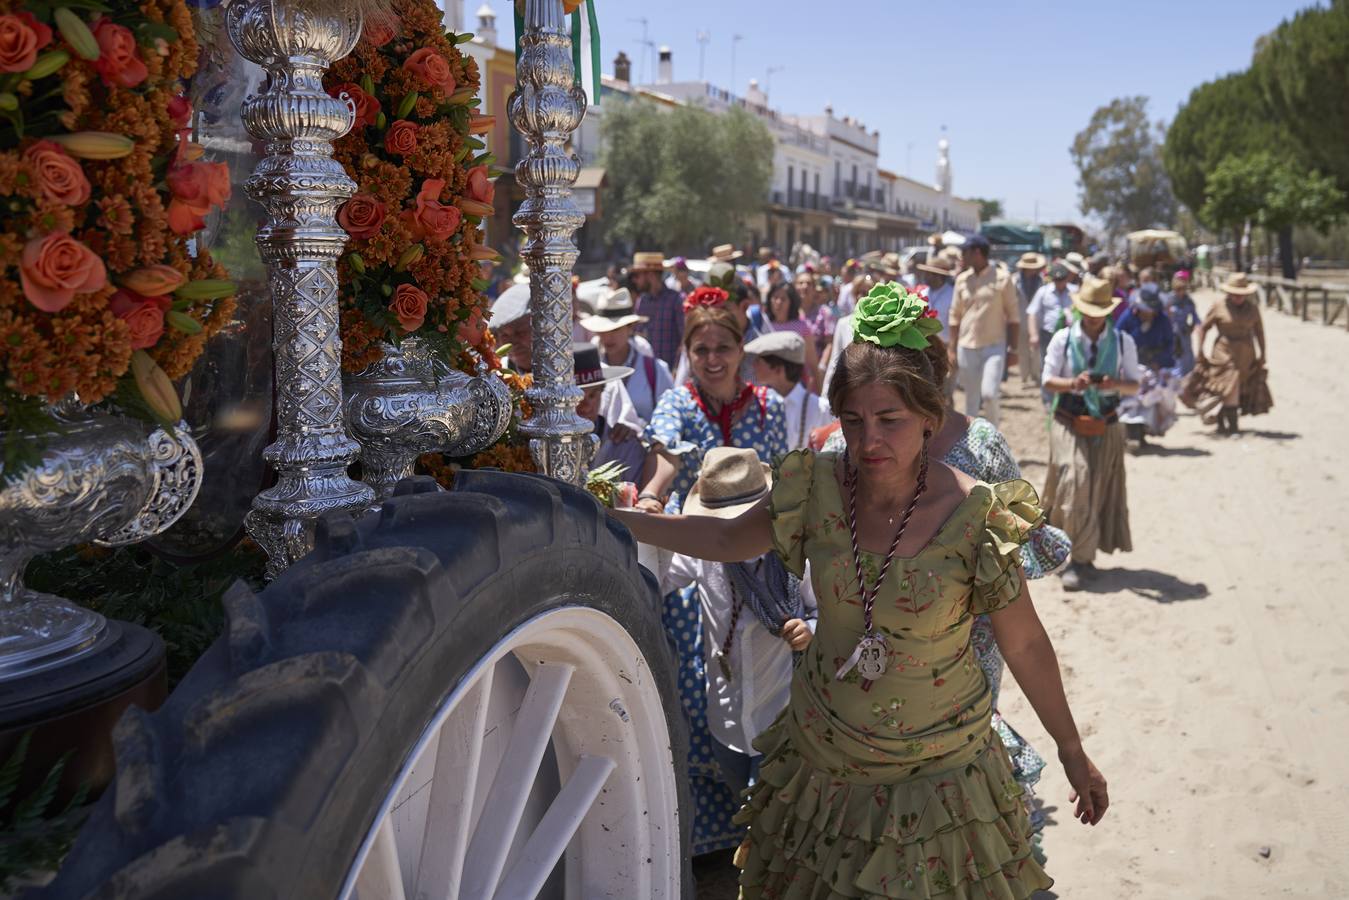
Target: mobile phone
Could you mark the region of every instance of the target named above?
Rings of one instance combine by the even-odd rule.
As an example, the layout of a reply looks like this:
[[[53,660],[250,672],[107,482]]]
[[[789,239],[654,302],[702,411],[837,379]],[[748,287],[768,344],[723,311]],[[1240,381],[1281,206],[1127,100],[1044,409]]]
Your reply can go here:
[[[1098,384],[1104,381],[1105,375],[1101,373],[1094,372],[1089,374],[1089,381]]]

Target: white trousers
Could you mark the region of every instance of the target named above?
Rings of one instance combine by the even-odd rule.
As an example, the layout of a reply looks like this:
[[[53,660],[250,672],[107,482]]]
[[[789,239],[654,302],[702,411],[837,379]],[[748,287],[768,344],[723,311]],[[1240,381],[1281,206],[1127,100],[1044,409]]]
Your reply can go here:
[[[996,426],[1000,423],[1000,388],[1006,360],[1006,346],[1000,344],[977,348],[958,347],[957,354],[959,369],[958,380],[965,397],[964,412],[969,417],[978,417],[982,406],[983,417]]]

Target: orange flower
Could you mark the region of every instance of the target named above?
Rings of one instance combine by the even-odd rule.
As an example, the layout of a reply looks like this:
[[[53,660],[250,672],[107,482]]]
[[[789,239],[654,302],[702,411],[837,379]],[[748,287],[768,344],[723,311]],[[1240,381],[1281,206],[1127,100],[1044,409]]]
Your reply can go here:
[[[448,62],[442,54],[432,47],[422,47],[410,55],[404,63],[403,68],[422,79],[428,86],[440,88],[447,96],[455,92],[456,82]]]
[[[385,141],[385,148],[389,153],[397,155],[406,155],[414,152],[417,148],[418,133],[420,129],[420,125],[405,119],[399,119],[392,124],[386,134]]]
[[[468,319],[460,323],[456,332],[456,338],[466,345],[475,347],[482,343],[486,335],[487,327],[481,310],[476,308],[471,313]]]
[[[60,145],[52,141],[40,140],[24,151],[23,158],[31,169],[41,194],[48,202],[81,207],[90,200],[91,186],[79,163],[67,154]]]
[[[392,40],[396,33],[397,19],[391,16],[377,15],[367,15],[364,24],[362,36],[371,46],[376,48],[384,46]]]
[[[397,317],[404,332],[412,332],[423,325],[429,302],[427,294],[415,285],[405,283],[398,285],[388,309]]]
[[[28,11],[21,11],[16,15],[0,15],[0,72],[22,72],[32,67],[36,60],[38,51],[51,41],[52,34],[50,28],[40,23]]]
[[[182,273],[171,266],[159,264],[138,269],[117,279],[122,286],[145,297],[161,297],[171,293],[185,283],[186,279]]]
[[[465,196],[473,200],[488,204],[493,203],[495,186],[490,179],[487,166],[481,165],[472,167],[467,172],[467,185],[465,191]]]
[[[360,86],[352,82],[347,82],[330,89],[329,94],[339,99],[344,92],[355,106],[355,119],[354,126],[362,127],[374,125],[381,110],[381,105],[378,99],[365,92]]]
[[[45,312],[54,313],[64,309],[78,293],[87,293],[101,289],[107,284],[105,264],[85,245],[73,239],[68,233],[54,232],[42,238],[34,238],[26,244],[21,258],[20,273],[23,292],[33,306]]]
[[[221,205],[229,198],[230,189],[228,165],[218,162],[191,162],[176,165],[170,168],[166,180],[173,197],[168,212],[168,225],[175,234],[184,235],[190,234],[204,227],[204,217],[214,206]]]
[[[167,297],[146,297],[129,290],[117,290],[110,299],[109,307],[113,314],[127,323],[130,330],[132,350],[140,350],[153,347],[162,337],[164,330],[164,315],[173,303]]]
[[[366,194],[355,194],[340,207],[337,216],[338,224],[354,239],[369,239],[379,232],[386,215],[385,204]]]
[[[444,179],[425,179],[417,196],[414,208],[403,213],[405,219],[418,238],[442,241],[448,238],[459,226],[462,220],[461,210],[453,206],[443,206],[438,199],[445,185]]]
[[[92,63],[106,85],[126,88],[132,88],[145,81],[148,75],[147,67],[138,55],[135,37],[129,29],[113,22],[105,16],[96,21],[92,30],[99,47],[99,57]]]

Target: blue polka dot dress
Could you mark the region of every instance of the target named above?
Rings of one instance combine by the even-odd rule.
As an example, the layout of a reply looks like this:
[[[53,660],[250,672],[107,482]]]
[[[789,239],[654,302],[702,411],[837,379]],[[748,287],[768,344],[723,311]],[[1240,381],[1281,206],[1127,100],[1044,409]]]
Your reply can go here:
[[[690,728],[689,773],[694,810],[693,853],[698,855],[736,847],[742,840],[745,829],[730,822],[741,801],[721,779],[712,754],[712,738],[706,719],[706,677],[703,646],[704,636],[696,584],[665,596],[662,617],[667,632],[677,649],[679,664],[679,690]],[[673,485],[667,512],[679,512],[683,500],[696,481],[704,452],[723,445],[721,431],[700,409],[687,385],[667,391],[658,403],[644,437],[679,458],[682,464]],[[754,450],[765,463],[772,463],[788,453],[784,402],[774,393],[757,387],[754,399],[732,424],[730,446]]]

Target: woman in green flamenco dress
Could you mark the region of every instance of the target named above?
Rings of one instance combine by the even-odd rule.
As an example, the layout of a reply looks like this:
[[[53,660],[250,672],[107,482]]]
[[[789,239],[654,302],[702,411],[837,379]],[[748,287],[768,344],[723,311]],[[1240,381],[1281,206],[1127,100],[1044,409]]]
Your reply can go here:
[[[944,420],[944,395],[934,382],[932,358],[945,352],[937,335],[940,325],[923,298],[893,283],[876,287],[856,308],[854,341],[841,356],[829,399],[841,422],[847,448],[840,453],[794,452],[779,463],[770,496],[734,520],[614,511],[639,540],[707,560],[731,562],[754,558],[772,547],[798,576],[809,560],[819,608],[818,632],[794,669],[789,707],[755,743],[765,760],[738,819],[750,828],[737,856],[743,898],[835,900],[860,897],[1019,900],[1053,884],[1032,856],[1031,827],[1005,749],[991,726],[990,689],[969,640],[974,617],[988,613],[1002,656],[1058,747],[1078,821],[1095,826],[1109,806],[1105,780],[1086,755],[1069,709],[1053,649],[1026,590],[1019,549],[1043,518],[1033,487],[1020,480],[987,485],[928,457],[927,442]]]

